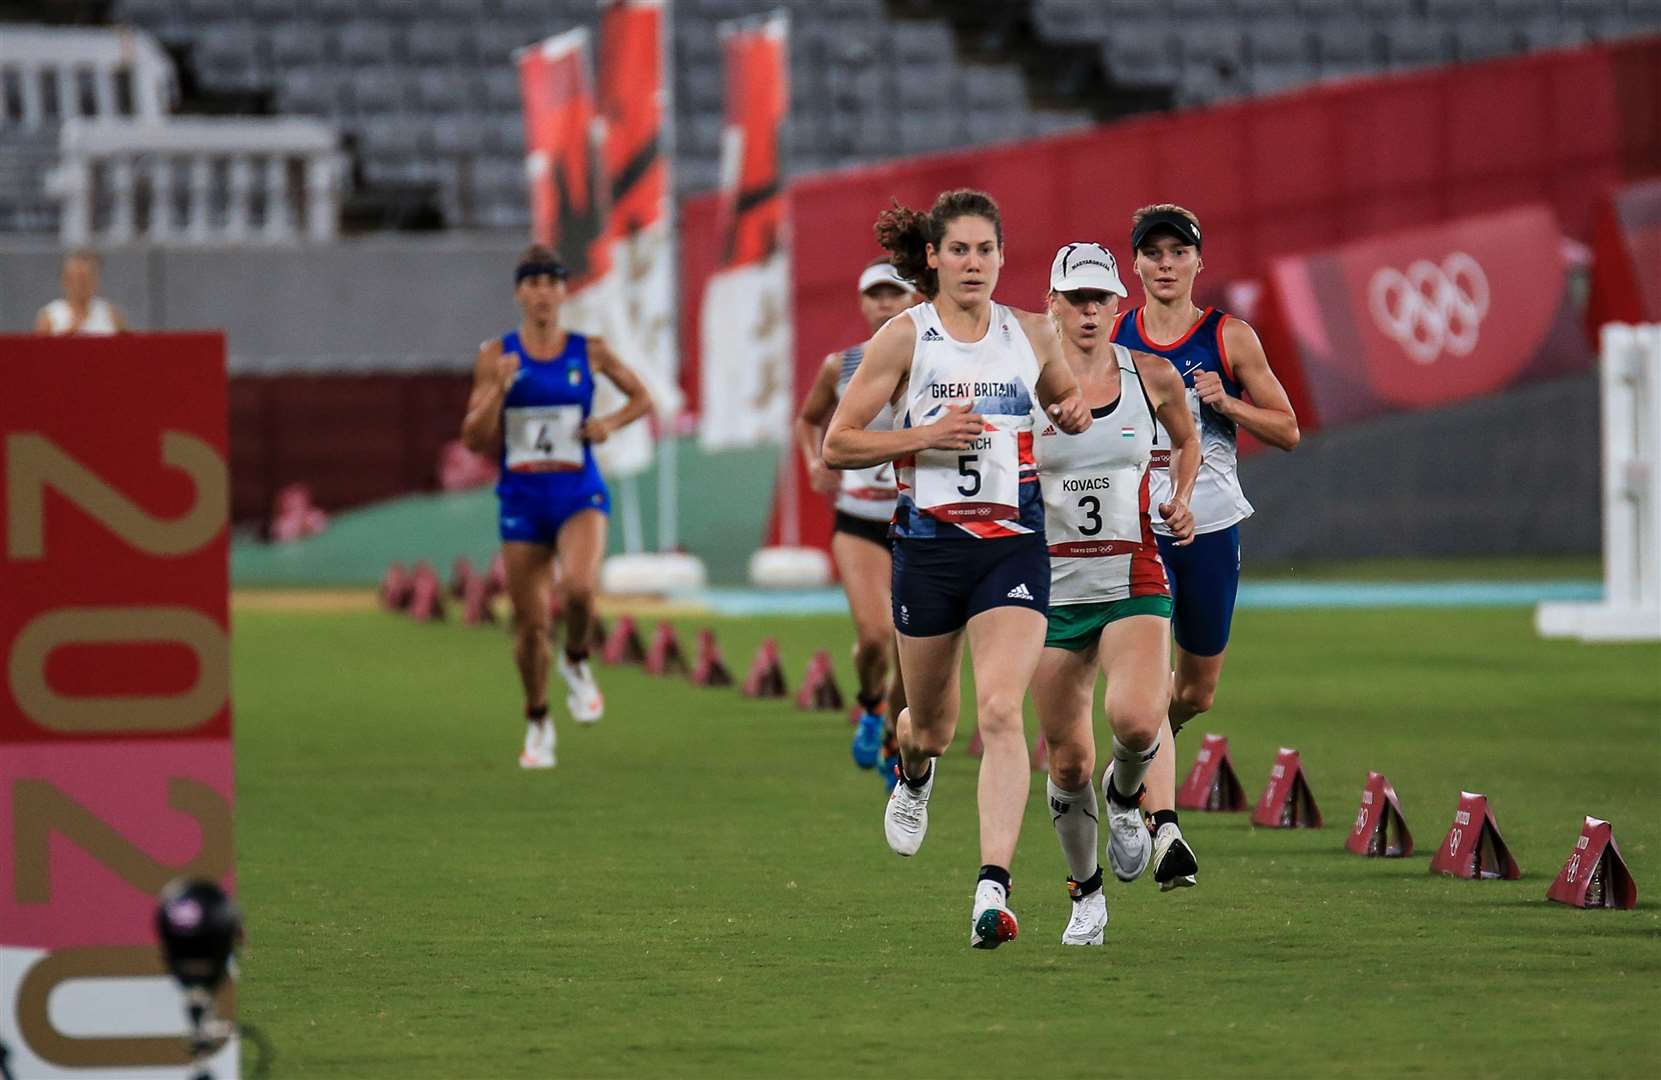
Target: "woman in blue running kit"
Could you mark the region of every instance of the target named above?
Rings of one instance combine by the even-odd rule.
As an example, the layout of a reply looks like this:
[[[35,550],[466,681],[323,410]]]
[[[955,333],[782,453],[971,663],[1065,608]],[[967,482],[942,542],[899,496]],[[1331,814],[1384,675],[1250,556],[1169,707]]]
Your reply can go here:
[[[525,252],[515,269],[515,298],[524,316],[519,328],[480,345],[462,436],[469,450],[498,456],[501,468],[497,490],[507,585],[514,615],[514,655],[524,689],[527,730],[519,764],[525,768],[551,768],[555,763],[555,729],[548,711],[550,604],[556,561],[566,640],[557,665],[568,686],[567,704],[575,720],[592,724],[603,714],[603,698],[588,666],[587,651],[599,567],[605,545],[609,498],[591,447],[651,410],[651,399],[639,379],[601,340],[559,328],[566,270],[551,250],[535,245]],[[628,398],[623,407],[608,416],[592,416],[596,375],[604,375]]]
[[[1193,213],[1175,204],[1155,204],[1134,213],[1131,242],[1145,295],[1145,305],[1119,314],[1110,339],[1131,349],[1163,356],[1177,368],[1187,386],[1190,409],[1201,431],[1202,460],[1191,503],[1195,533],[1191,544],[1179,547],[1157,521],[1152,525],[1171,585],[1176,653],[1171,702],[1161,741],[1173,747],[1172,734],[1212,705],[1224,661],[1240,572],[1239,522],[1252,513],[1237,478],[1236,430],[1242,427],[1264,443],[1288,451],[1298,445],[1300,434],[1295,413],[1250,325],[1215,308],[1197,308],[1192,298],[1195,279],[1202,268],[1200,224]],[[1166,857],[1192,865],[1192,857],[1175,826],[1175,753],[1159,754],[1150,765],[1143,808],[1163,831],[1153,854],[1153,870],[1163,889],[1195,884],[1194,873],[1161,873]],[[1151,475],[1154,498],[1167,499],[1171,480],[1157,453]]]

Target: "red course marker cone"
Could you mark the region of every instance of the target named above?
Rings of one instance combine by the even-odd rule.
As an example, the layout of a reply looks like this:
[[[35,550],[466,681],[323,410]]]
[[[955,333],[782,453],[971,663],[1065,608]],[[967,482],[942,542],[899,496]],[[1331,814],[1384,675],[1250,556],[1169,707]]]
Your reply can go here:
[[[776,640],[770,637],[760,646],[744,681],[742,692],[749,697],[773,698],[789,696],[779,656]]]
[[[1355,854],[1374,857],[1407,857],[1413,853],[1413,840],[1404,820],[1394,788],[1382,773],[1369,772],[1354,825],[1346,843],[1347,849]]]
[[[1227,738],[1209,733],[1204,738],[1194,765],[1178,792],[1176,802],[1179,809],[1238,812],[1248,809],[1245,793],[1229,758]]]
[[[690,679],[696,686],[730,686],[733,682],[732,676],[725,664],[712,629],[700,630],[697,659]]]
[[[464,624],[472,626],[496,622],[490,603],[493,597],[488,578],[482,575],[472,574],[466,582],[462,596],[463,612],[462,616]]]
[[[1547,900],[1581,908],[1609,908],[1632,909],[1638,904],[1636,885],[1613,837],[1611,823],[1587,815],[1573,851],[1562,870],[1547,892]]]
[[[413,583],[410,575],[401,562],[392,562],[383,576],[378,591],[379,599],[382,606],[388,610],[401,611],[407,608],[413,592]]]
[[[591,615],[589,626],[588,641],[588,648],[591,654],[598,656],[600,660],[605,661],[605,652],[609,638],[609,633],[603,620],[597,613]]]
[[[642,664],[647,657],[632,616],[621,616],[615,627],[605,641],[603,649],[603,658],[607,664]]]
[[[1455,817],[1448,834],[1431,860],[1430,869],[1432,873],[1441,873],[1467,879],[1502,878],[1513,881],[1521,876],[1521,870],[1502,839],[1485,795],[1463,791]]]
[[[980,732],[977,727],[972,737],[966,752],[972,758],[980,759],[984,753],[984,747]]]
[[[841,710],[844,706],[844,698],[835,679],[832,661],[827,650],[821,649],[816,651],[810,661],[796,699],[797,708],[821,710]]]
[[[449,585],[449,591],[451,596],[456,599],[461,599],[465,596],[469,582],[475,577],[476,573],[469,559],[465,556],[458,556],[453,563]]]
[[[1299,753],[1295,749],[1281,748],[1271,772],[1269,782],[1252,816],[1252,824],[1260,826],[1286,828],[1321,828],[1324,822],[1302,771]]]
[[[505,591],[506,587],[505,557],[498,551],[492,559],[485,575],[493,592]]]
[[[412,588],[406,614],[419,621],[442,621],[445,616],[445,603],[443,586],[430,563],[424,561],[417,563],[411,579]]]
[[[680,674],[688,674],[688,666],[680,647],[673,627],[668,621],[660,621],[658,625],[645,660],[645,666],[647,673],[655,675]]]

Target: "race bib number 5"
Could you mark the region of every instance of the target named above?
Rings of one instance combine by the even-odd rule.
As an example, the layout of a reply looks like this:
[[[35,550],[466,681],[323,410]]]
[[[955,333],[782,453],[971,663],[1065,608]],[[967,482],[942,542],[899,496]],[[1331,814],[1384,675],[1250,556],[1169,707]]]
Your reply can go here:
[[[921,510],[941,520],[1007,520],[1018,516],[1019,494],[1019,467],[1016,435],[1012,432],[988,428],[975,438],[970,447],[962,450],[923,450],[916,454],[916,503]]]
[[[508,408],[505,412],[506,466],[510,471],[525,472],[578,470],[584,466],[583,446],[580,431],[583,420],[581,405],[567,405]]]

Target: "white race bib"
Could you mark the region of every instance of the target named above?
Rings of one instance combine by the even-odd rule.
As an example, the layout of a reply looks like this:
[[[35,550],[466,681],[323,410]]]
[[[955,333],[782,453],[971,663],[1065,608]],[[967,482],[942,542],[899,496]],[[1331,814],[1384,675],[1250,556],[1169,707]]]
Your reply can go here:
[[[584,465],[584,445],[580,432],[583,421],[581,404],[548,406],[510,407],[504,411],[506,466],[510,472],[579,471]]]
[[[915,504],[936,519],[947,521],[996,521],[1014,519],[1019,515],[1019,458],[1016,432],[988,428],[975,438],[970,448],[962,450],[922,450],[915,454]]]
[[[897,495],[897,487],[894,464],[889,461],[866,468],[845,470],[842,475],[841,493],[851,498],[879,502],[893,502]]]

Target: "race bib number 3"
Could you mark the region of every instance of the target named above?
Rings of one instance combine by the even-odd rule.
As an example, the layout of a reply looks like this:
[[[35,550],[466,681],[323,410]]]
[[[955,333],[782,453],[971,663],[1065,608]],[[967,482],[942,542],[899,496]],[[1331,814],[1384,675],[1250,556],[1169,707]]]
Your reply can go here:
[[[581,405],[567,405],[508,408],[505,412],[506,466],[511,471],[522,472],[579,470],[584,466],[583,443],[579,432],[583,421]]]
[[[989,429],[977,436],[969,448],[962,450],[924,450],[917,453],[915,471],[916,489],[915,500],[919,509],[940,520],[1008,520],[1018,516],[1019,494],[1019,466],[1016,433]]]

